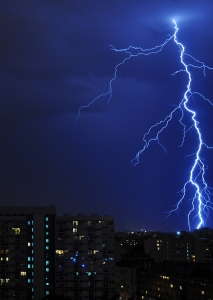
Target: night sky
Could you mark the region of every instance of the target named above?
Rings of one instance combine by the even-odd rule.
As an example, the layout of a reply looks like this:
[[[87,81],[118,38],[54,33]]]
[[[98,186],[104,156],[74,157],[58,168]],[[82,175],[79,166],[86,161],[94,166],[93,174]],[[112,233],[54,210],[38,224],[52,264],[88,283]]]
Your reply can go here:
[[[177,21],[179,29],[178,38],[185,46],[185,51],[213,68],[213,1],[188,1],[155,0],[125,1],[121,0],[89,1],[78,0],[66,1],[50,1],[0,1],[0,37],[1,41],[0,54],[1,77],[0,112],[0,185],[0,205],[56,205],[58,214],[69,212],[73,215],[78,213],[108,215],[114,215],[116,229],[187,230],[187,211],[191,209],[190,196],[183,202],[179,215],[173,214],[165,220],[166,214],[180,198],[179,192],[187,180],[194,157],[185,157],[197,149],[197,136],[192,129],[186,136],[186,141],[183,147],[179,147],[182,141],[182,129],[178,121],[181,113],[177,113],[169,128],[161,136],[161,142],[167,150],[167,155],[157,143],[151,143],[150,148],[141,155],[139,164],[134,167],[131,162],[135,155],[143,146],[143,136],[151,125],[163,119],[182,99],[187,83],[187,74],[170,75],[181,68],[178,48],[172,40],[159,54],[134,58],[118,69],[117,80],[113,82],[113,97],[107,106],[108,97],[103,97],[87,109],[83,109],[80,118],[74,123],[79,107],[87,104],[100,94],[108,91],[109,81],[114,75],[114,67],[127,56],[123,53],[117,53],[109,50],[109,45],[119,48],[125,48],[131,45],[150,48],[162,43],[174,30],[173,17]],[[213,107],[201,98],[194,96],[191,100],[191,106],[197,113],[202,134],[207,144],[213,145]],[[213,101],[213,71],[207,70],[204,77],[202,70],[192,70],[192,88]],[[213,150],[201,154],[208,168],[206,171],[208,183],[213,186]],[[206,226],[213,227],[213,217],[211,213]]]

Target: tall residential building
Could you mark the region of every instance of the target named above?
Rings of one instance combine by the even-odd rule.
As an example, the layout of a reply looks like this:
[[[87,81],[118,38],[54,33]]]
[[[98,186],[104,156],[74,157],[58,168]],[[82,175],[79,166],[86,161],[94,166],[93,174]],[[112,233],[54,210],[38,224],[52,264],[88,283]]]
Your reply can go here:
[[[40,300],[46,296],[56,294],[65,298],[74,300],[105,299],[111,299],[115,291],[114,242],[114,221],[113,217],[107,216],[99,216],[96,214],[89,216],[82,215],[74,216],[67,214],[63,216],[56,216],[56,210],[54,206],[46,207],[5,207],[0,207],[0,299],[31,299]]]
[[[54,229],[55,207],[28,207],[2,206],[0,209],[0,299],[36,299],[40,300],[44,295],[48,295],[54,288]]]
[[[92,299],[90,300],[101,299],[104,295],[105,299],[111,299],[115,292],[115,277],[114,254],[114,217],[93,215],[87,216],[81,214],[77,216],[66,215],[61,217],[56,217],[55,240],[56,279],[55,286],[56,294],[66,297],[66,299],[83,300]]]

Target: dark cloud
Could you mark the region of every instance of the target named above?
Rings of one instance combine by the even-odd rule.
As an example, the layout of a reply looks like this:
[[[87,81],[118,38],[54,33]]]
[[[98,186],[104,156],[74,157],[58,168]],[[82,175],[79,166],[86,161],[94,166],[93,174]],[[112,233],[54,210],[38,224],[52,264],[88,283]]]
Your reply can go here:
[[[10,1],[0,3],[0,62],[1,98],[0,102],[1,176],[1,203],[18,205],[31,204],[56,204],[60,213],[68,210],[72,213],[83,212],[87,213],[96,212],[115,215],[117,228],[131,228],[187,229],[186,220],[188,201],[183,206],[183,211],[179,217],[175,215],[165,220],[165,212],[172,208],[179,198],[176,192],[180,190],[186,180],[191,162],[190,158],[185,159],[185,155],[193,153],[194,135],[193,130],[187,133],[188,140],[182,149],[178,147],[182,140],[182,129],[178,122],[179,113],[168,130],[160,137],[167,150],[167,155],[160,146],[152,144],[149,150],[144,153],[138,166],[133,168],[130,162],[136,153],[143,145],[143,135],[151,125],[163,119],[171,110],[172,105],[177,105],[182,97],[186,83],[186,75],[182,73],[172,76],[170,75],[180,68],[179,51],[172,41],[157,55],[136,57],[118,68],[117,79],[113,84],[113,97],[107,106],[108,97],[102,97],[92,106],[83,110],[79,121],[73,124],[80,106],[87,104],[100,94],[108,92],[109,80],[113,78],[115,66],[125,58],[127,54],[110,51],[109,44],[119,49],[132,45],[144,48],[150,48],[162,43],[174,30],[173,17],[177,20],[179,28],[178,38],[186,46],[186,52],[213,66],[212,55],[213,48],[212,29],[212,15],[213,3],[209,1],[185,1],[175,3],[169,0],[135,1],[73,1],[49,1]],[[192,103],[198,112],[199,120],[205,140],[211,143],[212,112],[208,103],[195,96]],[[192,85],[194,90],[202,92],[209,100],[213,96],[212,85],[213,74],[208,70],[206,78],[200,70],[194,70]],[[207,151],[203,154],[208,164],[208,178],[212,178],[211,168],[212,160],[211,154]]]

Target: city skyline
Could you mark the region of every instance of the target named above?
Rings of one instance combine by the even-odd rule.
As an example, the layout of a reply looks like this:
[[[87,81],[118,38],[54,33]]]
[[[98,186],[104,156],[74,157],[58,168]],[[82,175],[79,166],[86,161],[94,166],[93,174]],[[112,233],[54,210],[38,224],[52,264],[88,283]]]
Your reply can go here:
[[[173,214],[165,220],[166,212],[171,210],[180,198],[178,193],[186,180],[191,162],[190,158],[184,157],[191,154],[194,144],[194,132],[188,134],[189,140],[182,149],[178,147],[182,140],[182,130],[177,128],[175,121],[162,137],[162,142],[167,150],[167,155],[161,148],[154,145],[142,156],[139,164],[133,168],[131,161],[137,152],[143,145],[143,135],[153,123],[166,116],[171,109],[171,105],[177,105],[182,99],[186,84],[185,74],[170,76],[180,68],[178,48],[172,43],[166,46],[163,52],[155,56],[137,58],[119,69],[117,80],[113,85],[113,97],[107,106],[107,98],[100,100],[87,110],[83,110],[80,119],[73,124],[80,106],[85,105],[101,93],[108,91],[108,83],[113,74],[115,65],[120,62],[122,55],[109,50],[110,43],[118,49],[132,45],[148,49],[162,43],[174,30],[173,17],[177,18],[179,27],[178,38],[186,47],[186,51],[213,68],[212,52],[213,44],[211,25],[211,12],[213,5],[207,1],[190,1],[186,4],[172,4],[168,1],[145,3],[138,1],[125,3],[121,2],[103,4],[96,1],[92,4],[81,1],[66,2],[62,4],[42,3],[1,3],[1,21],[2,47],[0,54],[2,64],[1,131],[1,205],[57,205],[59,215],[68,211],[73,215],[80,213],[90,214],[94,213],[115,215],[115,229],[132,229],[187,230],[188,201],[184,203],[179,214]],[[194,109],[199,110],[198,119],[206,140],[210,145],[212,136],[212,108],[202,100],[194,97]],[[213,72],[206,70],[206,76],[199,70],[193,73],[193,85],[207,98],[213,101],[213,90],[211,84],[213,77]],[[205,153],[204,158],[207,164],[207,178],[212,181],[212,154]],[[211,214],[209,221],[206,225],[212,227]]]

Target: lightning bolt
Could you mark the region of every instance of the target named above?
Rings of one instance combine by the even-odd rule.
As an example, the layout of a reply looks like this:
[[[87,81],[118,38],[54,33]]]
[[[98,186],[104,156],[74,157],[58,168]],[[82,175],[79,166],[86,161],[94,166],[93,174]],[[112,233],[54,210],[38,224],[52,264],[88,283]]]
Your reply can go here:
[[[177,23],[173,20],[175,30],[173,35],[169,36],[163,43],[152,48],[146,49],[139,47],[130,46],[127,48],[121,49],[117,49],[110,45],[110,50],[118,52],[123,52],[127,54],[127,57],[121,62],[116,65],[114,71],[114,77],[109,82],[109,87],[107,91],[95,98],[88,104],[80,107],[75,121],[77,121],[83,109],[87,108],[102,97],[107,96],[108,98],[107,104],[109,104],[113,94],[112,83],[116,80],[119,67],[129,60],[140,55],[147,55],[156,54],[164,49],[162,48],[169,42],[173,40],[180,52],[180,61],[183,68],[173,73],[172,75],[176,75],[178,73],[183,72],[187,73],[188,81],[184,95],[178,106],[175,107],[166,117],[150,127],[143,137],[144,147],[138,151],[132,162],[135,167],[139,163],[140,155],[150,146],[151,142],[157,142],[163,149],[166,153],[166,148],[160,143],[160,135],[168,126],[174,115],[178,111],[182,112],[179,121],[183,129],[183,138],[180,147],[183,146],[187,132],[193,128],[196,130],[198,142],[197,150],[189,156],[195,156],[194,161],[190,169],[188,180],[185,183],[181,191],[181,198],[175,206],[175,208],[168,212],[167,217],[171,215],[174,212],[178,213],[181,205],[186,196],[187,189],[192,186],[194,190],[191,202],[192,207],[188,214],[188,224],[189,232],[191,229],[191,219],[197,218],[198,220],[197,229],[205,225],[206,221],[209,217],[210,210],[213,210],[213,204],[212,200],[213,193],[211,192],[213,188],[209,187],[205,178],[205,170],[207,169],[201,156],[202,148],[213,149],[213,147],[206,144],[203,140],[198,121],[196,118],[196,112],[189,108],[189,102],[193,95],[197,95],[213,106],[213,103],[198,92],[192,92],[191,87],[192,77],[189,69],[192,68],[202,69],[205,77],[206,75],[206,69],[213,70],[203,62],[198,60],[189,54],[185,53],[184,45],[178,41],[177,35],[178,31]],[[191,124],[188,128],[183,120],[185,115],[191,120]],[[193,63],[187,64],[183,58],[187,57],[191,59]],[[156,133],[151,133],[155,130]]]

